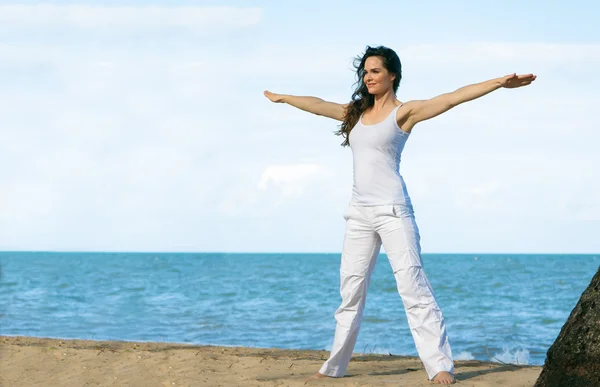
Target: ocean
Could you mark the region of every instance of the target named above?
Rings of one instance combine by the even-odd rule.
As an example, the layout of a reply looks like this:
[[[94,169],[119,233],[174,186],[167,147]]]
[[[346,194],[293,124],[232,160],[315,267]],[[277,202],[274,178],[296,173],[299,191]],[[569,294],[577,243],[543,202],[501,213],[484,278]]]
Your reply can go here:
[[[330,350],[336,325],[333,314],[339,303],[339,254],[121,253],[1,252],[0,257],[0,334],[70,339],[149,341],[255,347]],[[423,254],[424,266],[445,318],[452,351],[457,360],[477,359],[517,364],[542,365],[548,349],[600,265],[600,255],[428,254]],[[355,352],[417,356],[387,257],[381,253],[372,277],[363,320]]]

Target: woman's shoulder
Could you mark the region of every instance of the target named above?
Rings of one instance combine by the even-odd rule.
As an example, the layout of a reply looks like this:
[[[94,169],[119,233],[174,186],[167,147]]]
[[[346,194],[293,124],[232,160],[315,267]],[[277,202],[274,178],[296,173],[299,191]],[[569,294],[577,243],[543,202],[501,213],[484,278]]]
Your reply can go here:
[[[414,106],[416,101],[411,100],[404,102],[398,101],[396,113],[396,122],[398,126],[402,131],[407,133],[411,133],[413,126],[408,120],[411,110]]]

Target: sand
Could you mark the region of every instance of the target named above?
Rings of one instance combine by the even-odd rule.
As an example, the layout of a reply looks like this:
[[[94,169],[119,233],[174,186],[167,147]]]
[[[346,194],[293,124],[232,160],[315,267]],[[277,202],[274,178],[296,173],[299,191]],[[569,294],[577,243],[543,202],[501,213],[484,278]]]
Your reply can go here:
[[[49,339],[41,338],[0,336],[0,387],[57,386],[137,386],[146,387],[163,386],[323,386],[431,386],[421,363],[417,358],[385,355],[354,355],[345,378],[305,381],[314,374],[329,354],[325,351],[291,350],[187,345],[162,343]],[[456,361],[456,386],[505,386],[516,387],[532,386],[541,371],[541,367],[509,365],[476,361]]]

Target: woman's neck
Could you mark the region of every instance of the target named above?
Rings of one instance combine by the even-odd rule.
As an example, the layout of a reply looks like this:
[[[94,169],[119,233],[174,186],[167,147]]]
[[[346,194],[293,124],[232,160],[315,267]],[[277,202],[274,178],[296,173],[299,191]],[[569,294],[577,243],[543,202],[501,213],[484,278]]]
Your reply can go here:
[[[391,105],[395,105],[396,98],[395,97],[394,93],[390,90],[380,95],[375,95],[374,98],[374,104],[371,109],[374,111],[380,111],[384,109],[388,106]]]

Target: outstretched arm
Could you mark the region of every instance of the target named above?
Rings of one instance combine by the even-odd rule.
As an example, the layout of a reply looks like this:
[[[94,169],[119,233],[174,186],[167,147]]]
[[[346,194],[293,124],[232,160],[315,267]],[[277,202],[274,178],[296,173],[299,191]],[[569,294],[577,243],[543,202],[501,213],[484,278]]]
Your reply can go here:
[[[347,105],[339,104],[322,100],[321,98],[306,96],[298,96],[278,94],[272,93],[265,90],[264,95],[273,102],[280,103],[286,103],[299,109],[312,113],[316,115],[328,117],[336,120],[343,121],[345,114]]]
[[[405,104],[408,110],[405,120],[405,130],[409,130],[417,123],[437,116],[462,103],[476,99],[502,87],[507,88],[515,88],[528,85],[536,79],[536,76],[532,74],[522,75],[511,74],[504,77],[493,79],[483,82],[466,86],[449,93],[442,94],[429,100],[424,100],[410,101]]]

